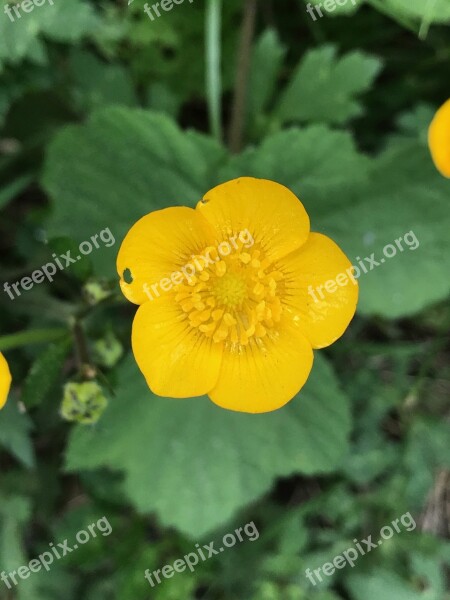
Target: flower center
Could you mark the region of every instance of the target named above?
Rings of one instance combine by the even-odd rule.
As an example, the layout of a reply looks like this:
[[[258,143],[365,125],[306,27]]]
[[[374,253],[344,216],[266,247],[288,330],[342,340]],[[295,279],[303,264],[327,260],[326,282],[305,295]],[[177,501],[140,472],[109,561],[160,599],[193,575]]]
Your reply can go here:
[[[281,319],[282,307],[280,299],[284,289],[283,275],[271,261],[264,257],[262,251],[253,247],[249,249],[239,245],[225,257],[219,255],[217,250],[211,247],[205,249],[204,253],[193,257],[190,264],[195,266],[195,274],[189,276],[188,281],[175,287],[175,299],[188,320],[191,327],[195,328],[205,336],[217,343],[248,345],[250,338],[263,338]]]
[[[241,305],[247,294],[247,286],[244,278],[236,273],[225,273],[224,277],[219,277],[218,279],[212,287],[212,292],[218,303],[223,305],[231,309]]]

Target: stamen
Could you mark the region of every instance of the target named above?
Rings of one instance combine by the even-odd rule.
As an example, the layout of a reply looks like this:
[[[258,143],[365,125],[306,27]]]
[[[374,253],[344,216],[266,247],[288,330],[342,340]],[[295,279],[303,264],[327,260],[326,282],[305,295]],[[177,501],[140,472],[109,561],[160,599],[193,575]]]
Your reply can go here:
[[[219,257],[213,247],[208,247],[204,251],[217,258],[212,265],[205,265],[201,272],[191,277],[187,284],[181,284],[175,287],[175,301],[188,319],[191,327],[197,328],[200,333],[214,342],[242,346],[247,346],[252,338],[256,340],[264,338],[270,329],[274,329],[280,321],[283,309],[281,301],[284,291],[283,274],[272,261],[265,257],[261,249],[253,249],[249,251],[241,245],[228,257]]]

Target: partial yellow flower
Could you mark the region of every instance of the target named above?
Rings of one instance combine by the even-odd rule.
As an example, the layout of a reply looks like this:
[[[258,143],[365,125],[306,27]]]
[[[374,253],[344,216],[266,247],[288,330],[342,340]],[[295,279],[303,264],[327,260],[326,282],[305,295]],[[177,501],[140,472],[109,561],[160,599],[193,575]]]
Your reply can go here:
[[[450,178],[450,99],[437,111],[429,128],[428,136],[429,146],[433,160],[437,168],[443,176]]]
[[[261,413],[278,409],[294,397],[307,380],[313,363],[313,349],[328,346],[343,334],[355,312],[359,290],[355,281],[333,287],[333,293],[324,293],[324,284],[344,273],[352,273],[351,263],[335,243],[324,235],[311,233],[308,215],[298,198],[285,187],[272,181],[250,178],[240,178],[218,186],[206,194],[196,208],[174,207],[153,212],[139,220],[126,235],[119,252],[117,264],[122,292],[132,302],[140,305],[133,324],[132,345],[135,358],[151,389],[157,395],[180,398],[207,394],[215,404],[231,410],[253,413]],[[323,290],[314,298],[310,291],[319,287]]]
[[[2,353],[0,353],[0,410],[6,403],[12,379],[8,364]]]

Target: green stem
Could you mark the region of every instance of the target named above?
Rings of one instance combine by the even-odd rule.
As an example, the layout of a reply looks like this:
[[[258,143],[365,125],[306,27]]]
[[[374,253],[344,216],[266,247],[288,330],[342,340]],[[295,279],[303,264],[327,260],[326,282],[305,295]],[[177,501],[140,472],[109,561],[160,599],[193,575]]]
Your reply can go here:
[[[73,331],[77,355],[79,370],[84,379],[94,379],[96,376],[96,368],[91,363],[89,354],[88,345],[83,327],[80,321],[78,320],[74,323]]]
[[[222,141],[221,108],[221,23],[222,0],[208,0],[206,15],[206,74],[207,94],[210,124],[211,133],[218,141]]]
[[[245,122],[245,116],[249,75],[251,64],[251,55],[257,9],[257,0],[246,0],[244,9],[238,56],[235,85],[232,113],[230,125],[229,142],[230,151],[234,153],[238,153],[242,150]]]
[[[39,329],[21,332],[0,337],[0,351],[2,352],[13,349],[33,344],[46,343],[60,339],[65,335],[67,335],[67,330],[63,328],[55,328],[51,329]]]

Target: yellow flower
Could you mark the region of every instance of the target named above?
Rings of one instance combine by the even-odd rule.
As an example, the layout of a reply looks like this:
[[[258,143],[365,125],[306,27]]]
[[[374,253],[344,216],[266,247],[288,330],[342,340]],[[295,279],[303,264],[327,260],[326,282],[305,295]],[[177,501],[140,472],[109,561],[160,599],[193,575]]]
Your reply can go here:
[[[358,294],[357,282],[348,280],[352,274],[351,263],[335,243],[323,234],[311,233],[308,215],[298,198],[285,187],[272,181],[250,178],[240,178],[221,185],[208,192],[196,208],[174,207],[153,212],[139,220],[126,235],[119,252],[117,264],[122,292],[131,302],[140,305],[133,324],[132,345],[135,358],[151,389],[157,395],[180,398],[207,394],[214,403],[227,409],[253,413],[267,412],[281,407],[294,397],[307,380],[313,361],[312,349],[328,346],[343,334],[355,312]],[[347,271],[347,285],[342,284]]]
[[[6,403],[11,383],[11,375],[8,364],[2,353],[0,353],[0,409],[3,408]]]
[[[450,178],[450,98],[437,112],[429,128],[428,136],[429,146],[434,163],[443,176]]]

